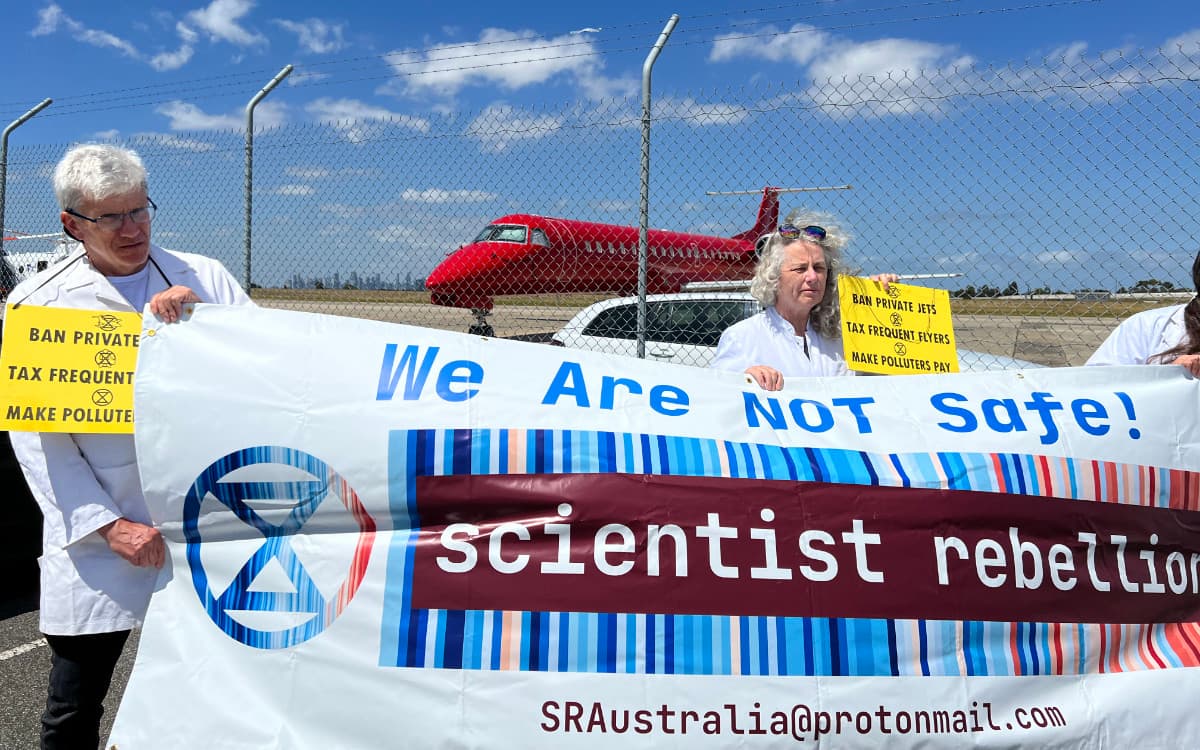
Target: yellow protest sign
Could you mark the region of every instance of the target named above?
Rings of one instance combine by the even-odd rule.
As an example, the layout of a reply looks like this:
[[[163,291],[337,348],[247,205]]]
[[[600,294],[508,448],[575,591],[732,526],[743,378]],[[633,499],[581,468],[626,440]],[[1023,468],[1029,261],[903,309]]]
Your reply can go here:
[[[19,431],[94,433],[133,433],[133,382],[141,329],[140,313],[8,305],[6,312],[4,343],[0,358],[0,378],[3,382],[3,393],[0,399],[0,429]]]
[[[895,283],[885,292],[883,284],[866,278],[843,276],[839,278],[839,298],[841,306],[844,353],[848,367],[855,371],[884,374],[951,373],[959,370],[948,295],[947,291]]]

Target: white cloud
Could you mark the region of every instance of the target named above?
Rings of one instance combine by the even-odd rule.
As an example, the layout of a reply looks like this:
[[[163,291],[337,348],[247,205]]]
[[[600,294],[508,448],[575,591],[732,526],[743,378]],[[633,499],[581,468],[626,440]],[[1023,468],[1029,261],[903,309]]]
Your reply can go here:
[[[928,114],[940,112],[941,98],[955,79],[969,86],[974,79],[973,58],[963,55],[956,56],[954,47],[902,39],[881,39],[863,43],[836,43],[823,55],[811,64],[809,70],[815,82],[808,92],[812,100],[823,107],[826,113],[838,117],[873,115],[911,115],[919,112]]]
[[[141,59],[141,55],[133,44],[108,32],[88,28],[80,22],[66,15],[59,5],[52,3],[38,12],[39,24],[30,32],[32,36],[42,36],[54,33],[61,27],[65,28],[75,40],[101,48],[112,48],[133,59]]]
[[[807,66],[811,76],[817,80],[851,78],[863,76],[885,76],[892,72],[927,70],[944,67],[948,64],[970,64],[971,59],[963,56],[952,58],[955,47],[905,39],[888,38],[859,42],[836,38],[809,25],[795,24],[788,32],[780,32],[777,27],[768,25],[752,32],[715,37],[709,56],[709,61],[722,62],[743,58],[791,63],[798,66]]]
[[[576,81],[584,97],[591,100],[611,99],[629,97],[640,92],[641,83],[640,78],[631,75],[614,78],[601,75],[598,66],[594,69],[585,69],[579,72]]]
[[[148,57],[137,49],[134,44],[109,32],[88,28],[82,23],[67,15],[59,5],[51,3],[38,12],[39,23],[30,33],[34,37],[53,34],[62,29],[76,40],[96,47],[113,49],[128,57],[147,63],[155,70],[160,72],[176,70],[187,64],[194,56],[194,44],[198,37],[197,33],[183,22],[175,23],[175,29],[180,41],[179,47],[173,51],[163,51]]]
[[[1077,41],[1051,50],[1045,57],[1046,60],[1053,63],[1065,63],[1074,64],[1079,62],[1083,57],[1087,50],[1088,44],[1081,41]]]
[[[150,133],[137,133],[130,139],[136,143],[143,143],[194,152],[205,152],[214,150],[215,146],[210,143],[194,139],[188,139],[168,134]]]
[[[744,58],[796,65],[815,82],[806,92],[781,98],[793,103],[806,99],[833,117],[938,114],[947,106],[948,92],[1000,92],[1028,98],[1075,97],[1092,103],[1116,101],[1130,91],[1161,78],[1153,60],[1138,62],[1127,54],[1133,50],[1117,48],[1089,56],[1087,42],[1070,41],[1045,53],[1042,64],[979,70],[973,57],[952,46],[899,38],[885,38],[857,43],[822,32],[786,34],[769,25],[755,31],[715,38],[708,60],[722,63]],[[1200,29],[1192,29],[1165,40],[1160,50],[1187,77],[1200,73],[1200,67],[1190,55],[1200,49]],[[733,112],[714,111],[714,122]],[[811,27],[796,26],[791,29],[801,31]]]
[[[50,4],[38,12],[39,24],[30,32],[32,36],[41,36],[50,34],[55,32],[59,24],[63,19],[64,15],[61,7],[55,4]]]
[[[170,122],[169,128],[174,131],[191,130],[235,130],[243,126],[244,119],[234,115],[212,115],[204,112],[196,105],[177,100],[156,107],[157,112],[169,118]]]
[[[276,187],[272,192],[279,195],[304,196],[313,195],[316,191],[312,186],[300,184],[287,184]]]
[[[483,110],[467,128],[467,134],[479,140],[484,151],[494,153],[506,151],[515,141],[540,139],[562,128],[565,121],[563,117],[550,115],[537,115],[523,112],[507,104],[498,103],[489,106]]]
[[[786,31],[781,31],[771,24],[751,33],[721,35],[715,38],[709,57],[709,61],[722,62],[741,57],[763,59],[773,62],[791,62],[803,66],[814,59],[829,39],[828,35],[807,24],[795,24]]]
[[[193,44],[197,37],[196,33],[180,21],[176,26],[176,30],[181,40],[181,46],[173,52],[162,52],[152,57],[149,62],[154,69],[161,72],[175,70],[186,64],[192,57],[194,53]]]
[[[1174,66],[1181,76],[1190,78],[1200,74],[1200,62],[1187,52],[1186,44],[1189,37],[1200,41],[1200,30],[1194,30],[1165,41],[1160,53],[1142,53],[1131,48],[1119,48],[1084,57],[1088,46],[1082,42],[1074,42],[1051,51],[1040,65],[1001,68],[978,73],[979,82],[973,85],[980,90],[989,89],[1010,92],[1030,99],[1075,98],[1092,105],[1119,102],[1125,95],[1149,86],[1174,86],[1175,82],[1163,75],[1163,64]],[[1184,45],[1184,53],[1180,54],[1180,43]]]
[[[1164,42],[1162,49],[1167,56],[1173,56],[1181,53],[1193,55],[1200,51],[1200,29],[1193,29],[1182,34],[1171,38]]]
[[[189,12],[186,16],[192,24],[208,34],[211,40],[228,42],[241,47],[254,46],[267,43],[265,37],[255,32],[249,31],[240,24],[241,19],[254,8],[255,3],[250,0],[214,0],[207,7]]]
[[[243,112],[227,114],[208,114],[193,104],[177,100],[156,107],[156,112],[165,116],[170,120],[170,129],[176,131],[199,130],[245,130],[245,117]],[[255,107],[255,132],[279,126],[286,121],[286,105],[264,102]]]
[[[185,45],[173,52],[166,52],[153,56],[149,61],[150,65],[156,70],[161,72],[175,70],[181,67],[190,61],[194,51],[192,47]]]
[[[296,86],[309,84],[330,78],[330,74],[303,70],[298,71],[294,70],[285,80],[285,84],[289,86]]]
[[[319,19],[311,18],[301,22],[282,19],[274,19],[274,23],[286,30],[296,34],[302,50],[316,54],[325,54],[339,51],[345,46],[343,38],[344,24],[331,24]]]
[[[592,41],[568,34],[552,38],[544,38],[529,30],[515,31],[488,27],[483,30],[477,42],[440,44],[423,50],[395,50],[386,54],[384,59],[399,80],[383,88],[383,92],[422,95],[430,92],[449,97],[468,86],[485,86],[510,90],[547,82],[556,77],[563,77],[581,84],[587,94],[625,87],[627,83],[610,81],[601,77],[596,47]]]
[[[120,137],[120,131],[117,129],[109,129],[111,130],[98,131],[91,136],[93,140],[104,142],[114,142]]]
[[[818,81],[848,79],[870,76],[885,78],[890,74],[902,79],[902,72],[926,73],[943,68],[959,66],[969,66],[973,61],[968,57],[951,58],[955,48],[948,46],[903,39],[881,39],[863,43],[839,43],[831,46],[829,53],[818,58],[810,67],[811,76]]]
[[[490,192],[477,190],[457,190],[435,189],[416,190],[410,188],[403,191],[400,196],[403,201],[419,203],[435,204],[452,203],[478,202],[491,201],[497,198],[496,194]]]
[[[198,34],[184,23],[178,21],[175,25],[176,32],[183,43],[188,44],[194,44],[198,39]]]
[[[833,116],[901,114],[935,110],[936,105],[930,97],[934,79],[940,79],[937,88],[944,92],[946,79],[965,77],[957,69],[969,69],[974,62],[971,57],[957,53],[956,47],[906,39],[887,38],[858,43],[838,38],[807,25],[797,23],[787,33],[767,25],[757,31],[717,37],[710,52],[709,61],[724,62],[742,58],[764,60],[803,67],[815,82],[806,94]],[[715,110],[715,121],[733,116],[736,112]],[[843,80],[857,85],[835,85]]]
[[[322,97],[306,105],[306,110],[320,122],[331,125],[341,131],[348,140],[355,143],[363,142],[377,136],[387,124],[427,133],[431,125],[427,120],[398,113],[354,99],[335,99]]]
[[[660,113],[670,113],[671,117],[678,118],[695,125],[737,125],[748,119],[751,114],[745,105],[716,102],[710,103],[701,103],[689,98],[676,100],[668,97],[659,101],[656,105],[656,110]]]

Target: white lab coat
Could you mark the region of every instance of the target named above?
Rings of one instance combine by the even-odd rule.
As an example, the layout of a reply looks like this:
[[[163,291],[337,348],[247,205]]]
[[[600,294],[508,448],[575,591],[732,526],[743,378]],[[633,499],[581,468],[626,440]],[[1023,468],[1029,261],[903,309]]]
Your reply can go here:
[[[1183,342],[1187,335],[1184,319],[1184,304],[1149,310],[1133,315],[1118,326],[1087,361],[1085,365],[1108,365],[1147,364],[1150,357],[1172,348]]]
[[[51,635],[77,635],[125,630],[140,624],[159,573],[154,567],[135,567],[109,549],[96,530],[119,518],[150,524],[150,518],[141,487],[132,435],[9,432],[13,448],[31,490],[43,513],[43,554],[39,561],[41,572],[40,630]],[[81,246],[62,262],[22,282],[9,294],[10,303],[70,308],[134,311],[127,301],[83,255]],[[237,282],[219,262],[202,256],[168,251],[152,245],[151,256],[163,273],[150,264],[146,299],[174,284],[191,288],[204,303],[252,304]],[[40,285],[59,271],[59,275],[39,289]]]
[[[804,340],[796,336],[794,327],[781,316],[773,306],[762,312],[732,325],[722,333],[715,356],[709,367],[717,369],[741,372],[754,365],[765,365],[776,369],[786,378],[828,376],[839,376],[851,374],[845,363],[841,339],[829,340],[817,333],[810,322],[806,331],[808,354],[804,350]]]

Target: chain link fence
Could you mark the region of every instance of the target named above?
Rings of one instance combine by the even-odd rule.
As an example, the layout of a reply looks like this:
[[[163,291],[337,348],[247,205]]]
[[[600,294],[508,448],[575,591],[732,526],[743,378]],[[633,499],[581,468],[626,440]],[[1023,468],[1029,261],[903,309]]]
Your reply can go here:
[[[763,187],[846,186],[850,189],[780,195],[781,216],[801,206],[831,213],[854,234],[846,256],[863,273],[954,274],[951,278],[912,282],[950,289],[959,347],[1049,365],[1079,365],[1121,318],[1191,297],[1190,264],[1198,249],[1200,57],[1165,49],[1096,59],[1075,57],[994,68],[956,68],[786,84],[753,82],[736,91],[655,92],[651,130],[650,226],[678,234],[650,236],[649,292],[677,292],[682,282],[745,279],[754,265],[754,234],[761,229]],[[576,101],[529,111],[497,104],[479,112],[321,123],[268,130],[255,135],[252,292],[259,304],[527,339],[633,352],[630,308],[604,300],[636,293],[640,181],[641,101]],[[244,134],[236,131],[129,137],[150,170],[157,244],[219,258],[240,279],[245,271],[243,208]],[[707,360],[721,328],[755,309],[744,292],[724,290],[693,297],[692,307],[652,298],[647,318],[648,356],[699,364]],[[59,230],[49,175],[66,145],[19,146],[9,152],[6,233],[51,234]],[[52,239],[6,241],[10,262],[25,266],[54,245]]]

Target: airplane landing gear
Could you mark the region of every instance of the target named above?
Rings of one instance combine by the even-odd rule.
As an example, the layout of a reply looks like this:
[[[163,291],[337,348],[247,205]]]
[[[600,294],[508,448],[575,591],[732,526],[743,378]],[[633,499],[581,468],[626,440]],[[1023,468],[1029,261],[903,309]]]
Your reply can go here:
[[[475,320],[468,328],[467,332],[470,334],[491,337],[495,336],[493,327],[485,320],[491,313],[490,309],[474,308],[470,311]]]

